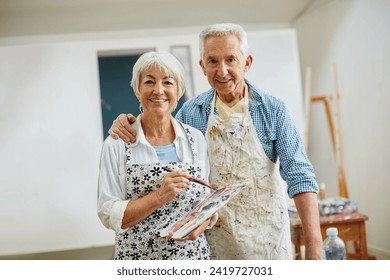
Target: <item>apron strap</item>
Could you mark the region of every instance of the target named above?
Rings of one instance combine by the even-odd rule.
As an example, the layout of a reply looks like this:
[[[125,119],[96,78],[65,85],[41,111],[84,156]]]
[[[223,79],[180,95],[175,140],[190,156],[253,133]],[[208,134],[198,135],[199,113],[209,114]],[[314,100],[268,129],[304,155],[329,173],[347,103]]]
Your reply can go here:
[[[132,151],[130,143],[125,143],[125,147],[126,161],[126,165],[129,165],[131,161],[131,157]]]
[[[198,166],[199,161],[199,157],[198,154],[195,149],[194,144],[194,140],[192,134],[190,130],[185,124],[180,121],[177,122],[181,125],[185,132],[188,140],[190,144],[193,155],[193,157],[194,165]]]

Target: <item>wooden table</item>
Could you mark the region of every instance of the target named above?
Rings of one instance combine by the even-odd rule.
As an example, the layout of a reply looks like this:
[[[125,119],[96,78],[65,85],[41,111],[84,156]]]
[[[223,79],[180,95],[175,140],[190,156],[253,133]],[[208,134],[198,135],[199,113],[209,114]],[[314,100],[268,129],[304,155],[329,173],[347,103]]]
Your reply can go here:
[[[321,230],[323,241],[326,237],[326,229],[330,227],[335,227],[338,229],[339,237],[343,240],[346,245],[347,259],[358,259],[362,260],[373,259],[369,257],[367,251],[367,244],[365,226],[365,221],[368,220],[368,217],[357,212],[349,214],[323,215],[320,216]],[[302,255],[301,250],[304,245],[304,238],[300,219],[297,213],[293,212],[289,212],[290,220],[292,241],[295,247],[296,259],[302,259]]]

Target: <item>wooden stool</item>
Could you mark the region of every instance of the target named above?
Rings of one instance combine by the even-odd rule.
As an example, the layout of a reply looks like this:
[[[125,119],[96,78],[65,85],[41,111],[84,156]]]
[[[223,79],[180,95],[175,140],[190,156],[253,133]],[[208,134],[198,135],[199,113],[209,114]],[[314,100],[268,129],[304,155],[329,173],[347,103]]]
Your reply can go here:
[[[365,221],[368,220],[368,217],[357,212],[349,214],[341,214],[320,216],[321,231],[323,240],[326,238],[326,229],[330,227],[335,227],[338,229],[339,237],[343,240],[346,245],[347,259],[357,259],[361,260],[374,259],[368,256],[367,249],[367,244],[365,226]],[[301,251],[301,247],[304,246],[304,239],[301,221],[297,213],[291,212],[289,213],[290,219],[292,241],[295,247],[295,252],[296,254],[295,259],[302,259]],[[351,245],[353,245],[351,249]]]

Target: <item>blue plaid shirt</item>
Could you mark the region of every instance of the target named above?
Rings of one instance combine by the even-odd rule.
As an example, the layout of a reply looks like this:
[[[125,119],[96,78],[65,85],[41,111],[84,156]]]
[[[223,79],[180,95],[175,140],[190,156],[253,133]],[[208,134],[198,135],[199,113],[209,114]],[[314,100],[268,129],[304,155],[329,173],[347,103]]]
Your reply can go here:
[[[318,187],[312,166],[305,153],[301,139],[293,120],[290,115],[283,101],[276,97],[254,87],[250,82],[246,80],[248,86],[251,93],[250,100],[250,112],[258,138],[270,160],[274,162],[279,158],[281,177],[287,182],[289,198],[291,198],[297,194],[305,192],[311,192],[318,193]],[[176,115],[176,119],[194,127],[201,131],[205,134],[207,127],[207,122],[211,110],[210,106],[215,92],[214,88],[208,91],[186,101]]]

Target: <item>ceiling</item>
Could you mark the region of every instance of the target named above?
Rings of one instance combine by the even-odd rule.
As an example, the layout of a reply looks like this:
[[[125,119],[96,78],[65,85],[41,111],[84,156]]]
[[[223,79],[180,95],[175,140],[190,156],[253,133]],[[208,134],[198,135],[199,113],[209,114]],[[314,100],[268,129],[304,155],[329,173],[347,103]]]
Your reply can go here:
[[[205,25],[218,22],[233,22],[245,25],[264,25],[268,26],[281,25],[288,25],[319,0],[193,0],[0,0],[0,37],[24,36],[50,34],[84,33],[114,31],[136,30],[166,28],[172,28]]]

